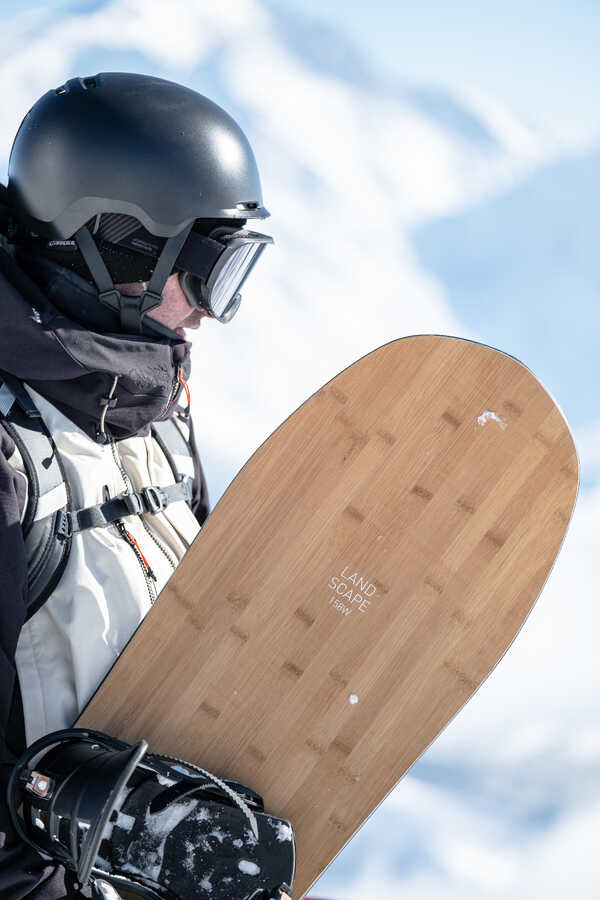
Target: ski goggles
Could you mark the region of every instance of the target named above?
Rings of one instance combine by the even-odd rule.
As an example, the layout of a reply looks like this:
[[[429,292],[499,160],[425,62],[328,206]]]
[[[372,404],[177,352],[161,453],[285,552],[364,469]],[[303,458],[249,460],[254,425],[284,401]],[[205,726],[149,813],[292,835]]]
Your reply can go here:
[[[274,243],[272,237],[244,229],[234,224],[220,224],[206,235],[192,227],[177,257],[172,270],[179,272],[179,281],[188,302],[192,307],[203,310],[211,317],[222,323],[230,321],[237,311],[241,302],[240,289],[267,245]],[[120,214],[102,214],[98,229],[98,237],[120,247],[154,259],[160,256],[165,240],[150,233],[134,218]],[[142,279],[147,280],[146,268]]]
[[[275,242],[272,237],[243,229],[222,228],[214,229],[208,237],[191,232],[175,263],[175,268],[180,271],[179,282],[188,302],[192,307],[206,311],[213,318],[222,323],[230,322],[241,304],[241,289],[250,272],[267,246]]]

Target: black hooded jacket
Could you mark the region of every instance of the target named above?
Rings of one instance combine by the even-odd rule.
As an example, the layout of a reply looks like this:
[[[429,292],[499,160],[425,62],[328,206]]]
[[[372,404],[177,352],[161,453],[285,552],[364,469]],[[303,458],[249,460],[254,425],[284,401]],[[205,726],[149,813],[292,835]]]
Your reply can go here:
[[[101,400],[109,394],[115,375],[119,375],[116,406],[107,410],[104,427],[116,441],[136,435],[148,435],[150,423],[173,413],[181,387],[177,379],[178,369],[188,378],[190,344],[181,340],[96,332],[66,317],[51,301],[48,294],[21,269],[6,244],[0,247],[0,369],[28,383],[95,440],[102,411]],[[24,747],[24,727],[14,656],[25,613],[26,565],[21,520],[25,499],[24,484],[8,461],[14,451],[14,443],[0,423],[0,897],[4,900],[19,900],[26,897],[37,900],[89,896],[89,890],[76,891],[71,876],[61,867],[48,864],[18,839],[11,826],[4,797],[11,766]],[[205,480],[194,444],[196,474],[192,509],[202,525],[208,513],[208,498]]]

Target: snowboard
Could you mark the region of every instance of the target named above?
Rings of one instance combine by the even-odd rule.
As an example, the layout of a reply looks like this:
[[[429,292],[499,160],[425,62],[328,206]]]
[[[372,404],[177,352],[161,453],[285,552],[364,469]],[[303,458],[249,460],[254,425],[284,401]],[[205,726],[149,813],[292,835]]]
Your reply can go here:
[[[545,583],[567,529],[578,489],[578,462],[572,437],[561,411],[531,371],[510,355],[471,340],[424,334],[396,340],[364,356],[316,392],[267,439],[231,483],[173,576],[76,724],[101,730],[132,743],[145,737],[152,751],[178,757],[249,786],[264,796],[266,809],[291,821],[296,834],[297,858],[294,897],[302,898],[331,861],[485,679],[509,647]]]

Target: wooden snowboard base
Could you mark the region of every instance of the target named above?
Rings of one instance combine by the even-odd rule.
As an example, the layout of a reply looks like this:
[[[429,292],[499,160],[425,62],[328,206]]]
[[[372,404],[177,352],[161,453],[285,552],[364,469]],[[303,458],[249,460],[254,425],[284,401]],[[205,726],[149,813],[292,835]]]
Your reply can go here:
[[[256,452],[221,499],[186,558],[77,723],[105,731],[131,742],[145,737],[153,751],[174,755],[245,783],[263,795],[267,810],[292,820],[297,838],[296,898],[301,898],[349,839],[483,681],[510,645],[544,584],[560,546],[574,506],[578,482],[577,457],[567,423],[549,395],[527,368],[510,356],[474,342],[437,336],[418,336],[391,342],[345,370],[297,410]]]

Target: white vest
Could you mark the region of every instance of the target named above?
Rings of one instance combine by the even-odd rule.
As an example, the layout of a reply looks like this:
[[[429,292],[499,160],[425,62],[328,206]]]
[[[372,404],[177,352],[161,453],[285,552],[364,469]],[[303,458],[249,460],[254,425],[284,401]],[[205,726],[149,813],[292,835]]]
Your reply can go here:
[[[150,608],[199,531],[199,523],[184,500],[173,503],[159,513],[128,516],[122,521],[155,576],[154,582],[133,546],[121,536],[115,524],[74,533],[67,566],[53,594],[22,628],[15,656],[23,703],[27,744],[52,731],[71,727]],[[56,445],[72,495],[73,509],[91,507],[128,490],[138,491],[151,485],[166,487],[174,483],[173,473],[162,450],[151,436],[131,438],[107,445],[98,445],[48,401],[26,385]],[[189,457],[187,475],[193,476],[193,461]],[[10,461],[20,469],[17,457]],[[183,432],[187,427],[178,421]]]

